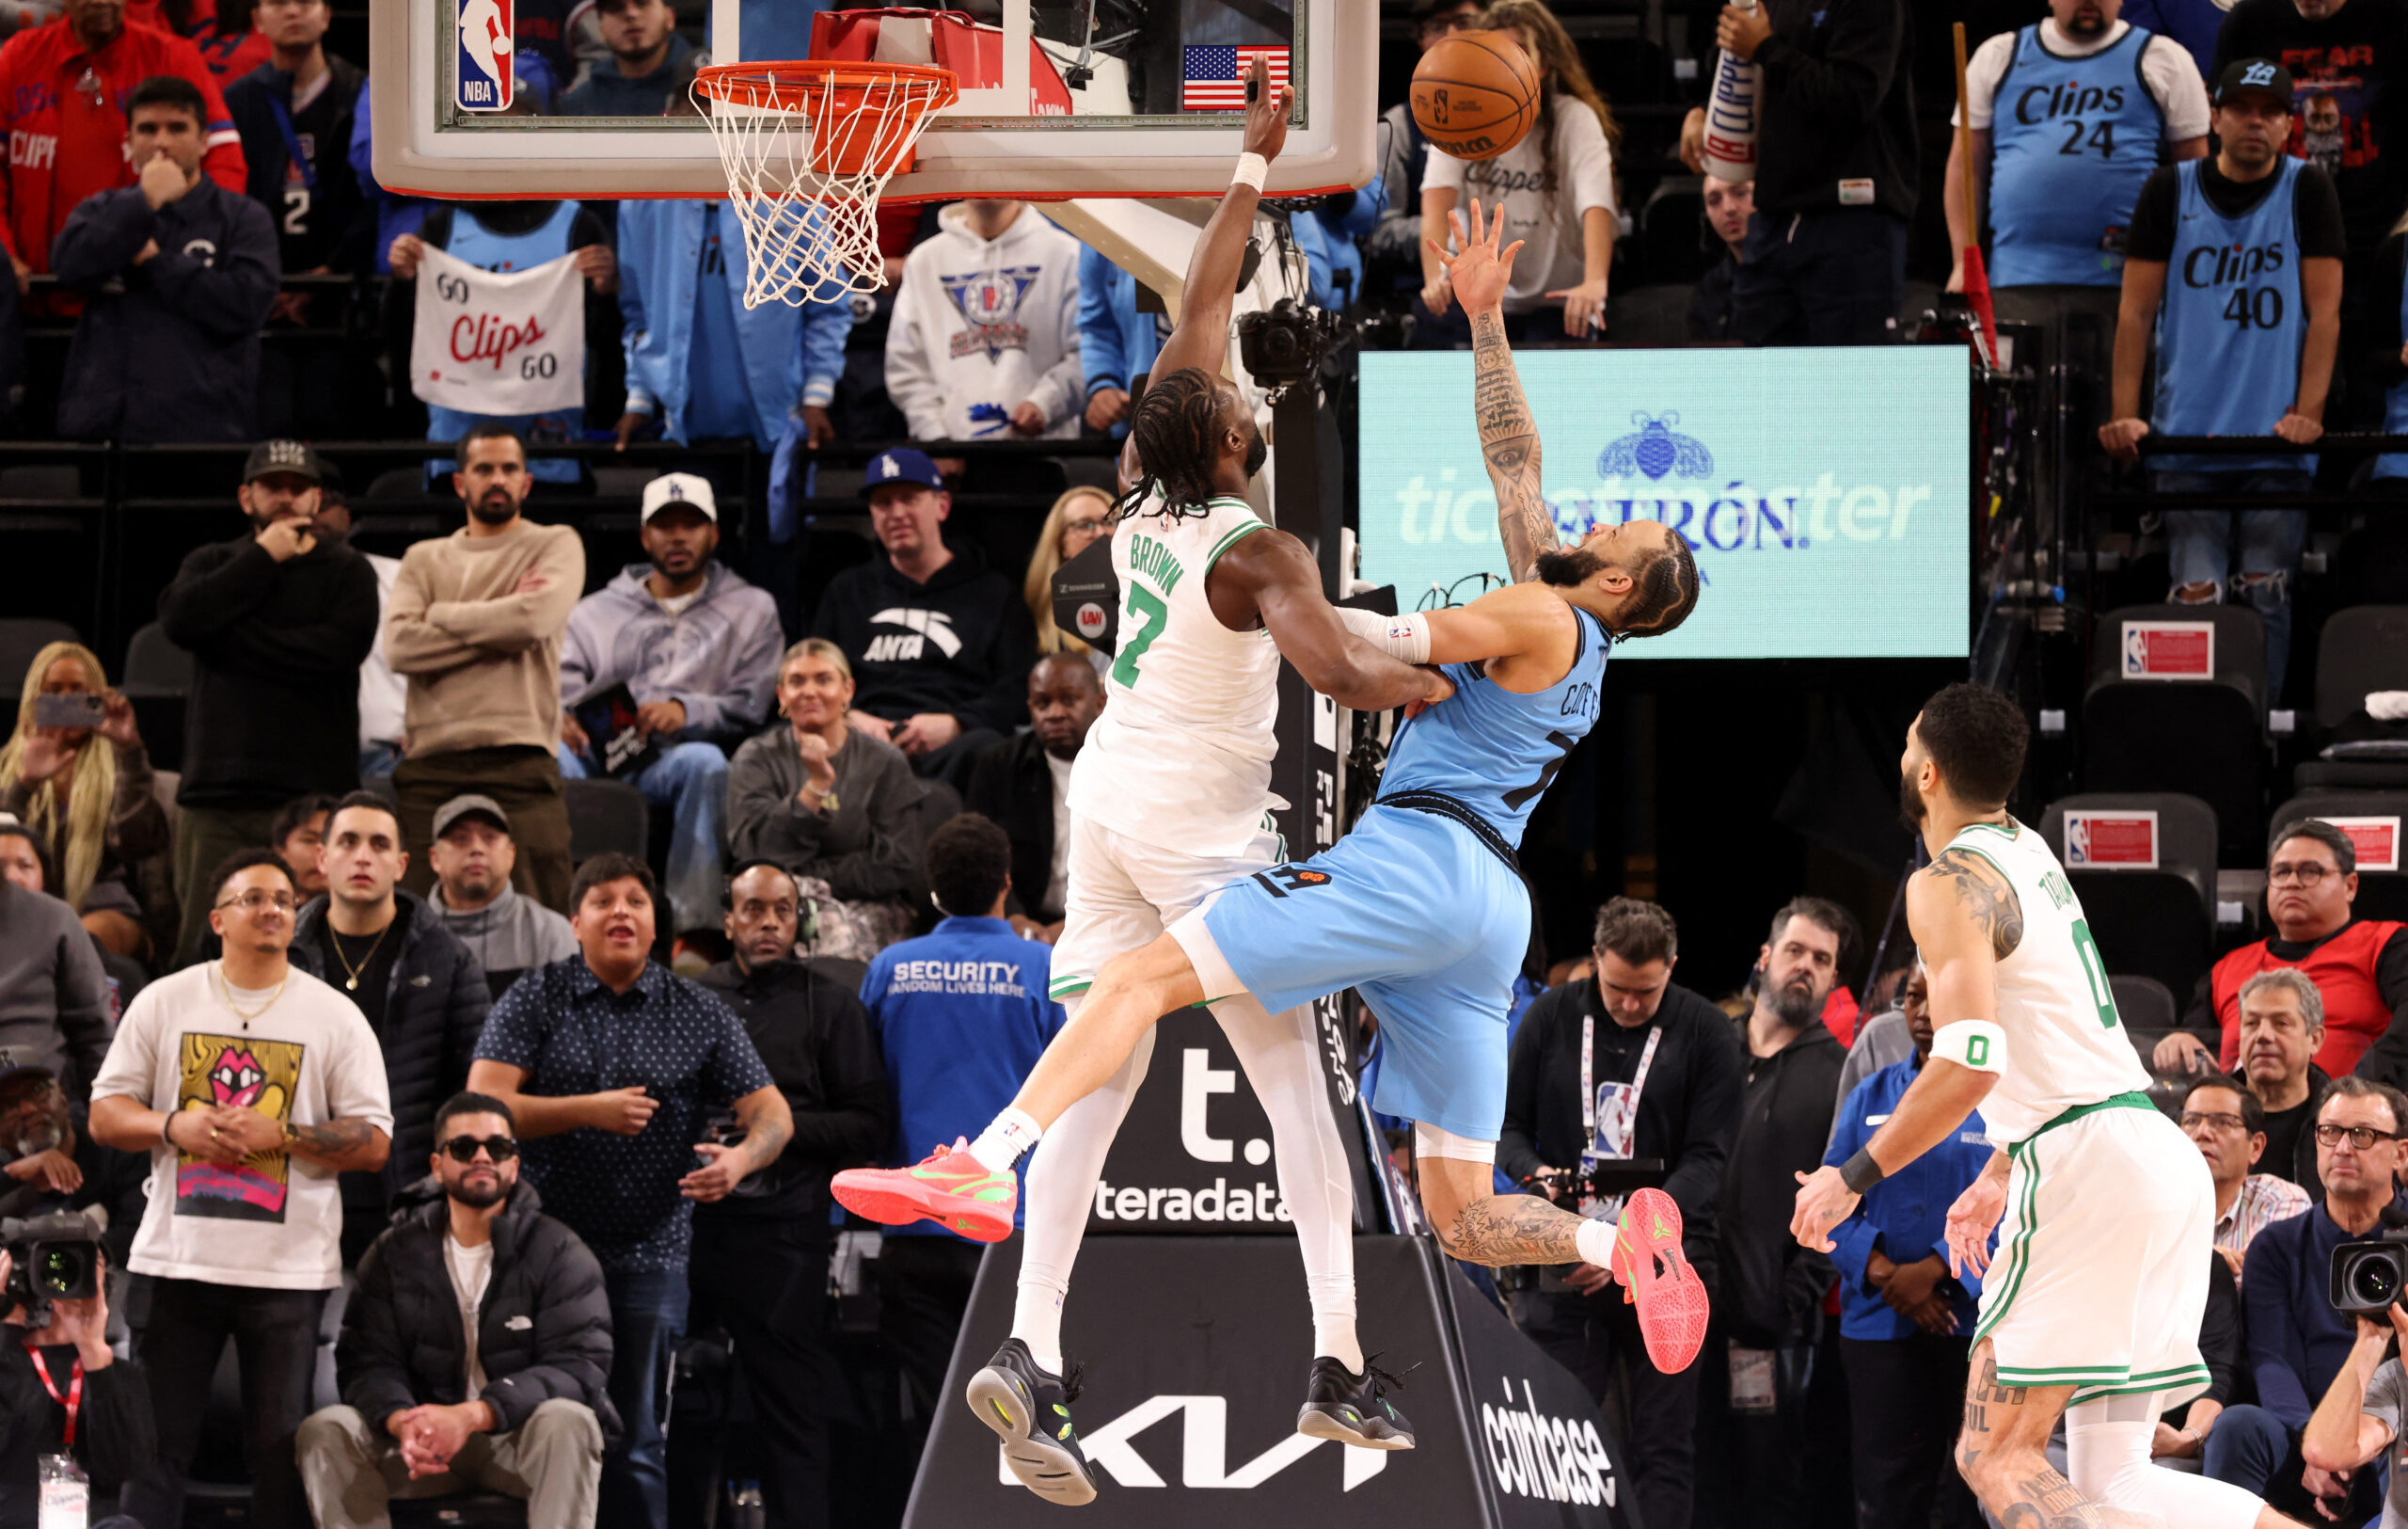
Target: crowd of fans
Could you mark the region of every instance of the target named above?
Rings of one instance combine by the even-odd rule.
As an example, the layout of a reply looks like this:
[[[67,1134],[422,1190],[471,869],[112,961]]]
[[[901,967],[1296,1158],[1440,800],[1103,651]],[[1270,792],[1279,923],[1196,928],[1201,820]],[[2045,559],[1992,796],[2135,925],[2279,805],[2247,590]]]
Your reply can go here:
[[[326,0],[25,0],[0,52],[0,220],[26,319],[73,325],[56,435],[175,444],[258,438],[263,332],[330,300],[296,274],[389,275],[393,378],[433,256],[499,273],[570,261],[590,341],[583,403],[528,414],[428,405],[426,485],[457,495],[464,523],[391,559],[358,550],[337,470],[305,441],[266,439],[244,465],[240,534],[190,552],[157,604],[161,633],[193,661],[178,758],[155,760],[97,653],[61,641],[33,659],[0,768],[0,1211],[96,1211],[115,1281],[0,1352],[0,1529],[32,1521],[35,1456],[70,1451],[135,1523],[175,1529],[227,1343],[241,1368],[243,1459],[262,1526],[383,1522],[388,1499],[477,1489],[520,1496],[544,1529],[661,1529],[676,1513],[661,1394],[688,1334],[727,1333],[748,1389],[768,1523],[828,1522],[837,1290],[868,1289],[915,1428],[937,1408],[978,1250],[929,1225],[879,1240],[867,1281],[843,1267],[827,1179],[845,1163],[911,1161],[1000,1108],[1064,1019],[1044,980],[1064,916],[1068,771],[1104,704],[1101,656],[1052,620],[1052,574],[1110,532],[1111,492],[1074,485],[1054,501],[1024,570],[948,531],[969,467],[940,443],[1120,436],[1160,336],[1133,280],[1020,201],[977,199],[889,224],[890,300],[743,307],[743,247],[723,203],[422,203],[375,184],[362,71],[325,51]],[[1929,1054],[1933,1019],[1911,961],[1854,1000],[1849,915],[1810,896],[1775,914],[1744,992],[1720,1003],[1674,982],[1679,931],[1655,902],[1618,898],[1516,1015],[1501,1172],[1586,1213],[1613,1208],[1589,1171],[1610,1158],[1660,1158],[1717,1313],[1703,1361],[1675,1377],[1647,1364],[1621,1293],[1593,1266],[1509,1272],[1494,1289],[1520,1327],[1608,1405],[1648,1525],[1976,1522],[1948,1457],[1980,1281],[1948,1268],[1939,1219],[1988,1156],[1982,1123],[1874,1191],[1823,1256],[1788,1234],[1797,1174],[1852,1155]],[[2157,436],[2254,435],[2313,446],[2328,414],[2408,420],[2393,71],[2408,15],[2388,0],[2048,0],[2047,16],[1980,44],[1944,200],[1955,273],[1979,242],[2002,315],[2090,377],[2090,422],[2117,455]],[[2309,819],[2272,836],[2265,939],[2225,955],[2151,1058],[2215,1182],[2219,1219],[2204,1347],[2215,1383],[2156,1430],[2160,1463],[2250,1486],[2298,1517],[2370,1518],[2408,1397],[2384,1326],[2337,1316],[2323,1288],[2331,1247],[2397,1216],[2408,1087],[2408,931],[2356,916],[2353,839]],[[1718,43],[1766,72],[1758,177],[1703,183],[1689,335],[1743,343],[1876,343],[1897,338],[1921,178],[1906,0],[1771,1],[1714,18]],[[1540,0],[1415,0],[1418,42],[1481,25],[1515,34],[1541,68],[1539,126],[1497,160],[1452,161],[1392,109],[1377,181],[1284,218],[1323,306],[1388,305],[1421,346],[1465,338],[1428,241],[1469,198],[1498,205],[1526,247],[1507,307],[1520,342],[1610,338],[1624,131],[1563,25]],[[723,479],[667,470],[642,491],[642,563],[592,570],[578,533],[528,517],[530,497],[590,492],[586,469],[546,444],[652,437],[770,451],[909,437],[861,476],[874,555],[829,579],[802,620],[721,522]],[[700,53],[666,0],[518,1],[518,110],[605,116],[681,111]],[[2305,488],[2314,457],[2155,456],[2177,601],[2244,600],[2263,615],[2279,686],[2306,512],[2179,509],[2180,495]],[[648,855],[572,853],[571,782],[631,786],[667,826]],[[925,975],[963,962],[1012,967],[971,998]],[[76,1435],[53,1379],[90,1378]],[[983,279],[1011,301],[979,310],[950,295]],[[1703,165],[1694,113],[1677,152]]]

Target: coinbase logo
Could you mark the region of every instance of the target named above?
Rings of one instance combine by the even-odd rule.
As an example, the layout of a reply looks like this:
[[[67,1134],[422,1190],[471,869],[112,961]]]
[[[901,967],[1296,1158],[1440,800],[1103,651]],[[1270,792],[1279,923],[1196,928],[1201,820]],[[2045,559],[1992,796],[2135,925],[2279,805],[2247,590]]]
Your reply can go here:
[[[456,0],[457,60],[455,70],[455,104],[463,110],[490,112],[507,110],[513,100],[514,0]]]

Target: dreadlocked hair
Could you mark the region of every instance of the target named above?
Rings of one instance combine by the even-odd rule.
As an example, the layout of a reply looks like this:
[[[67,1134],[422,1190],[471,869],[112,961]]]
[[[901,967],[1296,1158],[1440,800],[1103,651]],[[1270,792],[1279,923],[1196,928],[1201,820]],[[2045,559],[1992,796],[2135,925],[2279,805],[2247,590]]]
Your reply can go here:
[[[1201,369],[1190,366],[1149,382],[1132,421],[1131,437],[1145,472],[1114,506],[1117,517],[1135,514],[1159,488],[1164,502],[1161,513],[1173,517],[1200,513],[1216,493],[1211,480],[1220,402],[1211,377]]]

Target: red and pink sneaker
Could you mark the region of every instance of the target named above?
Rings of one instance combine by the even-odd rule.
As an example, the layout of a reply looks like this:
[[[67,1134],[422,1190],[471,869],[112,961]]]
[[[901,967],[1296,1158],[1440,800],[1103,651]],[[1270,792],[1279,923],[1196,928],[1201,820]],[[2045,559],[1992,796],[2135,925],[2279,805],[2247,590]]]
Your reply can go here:
[[[1695,1361],[1706,1334],[1710,1301],[1701,1281],[1682,1251],[1682,1220],[1676,1202],[1659,1188],[1634,1191],[1624,1207],[1612,1258],[1612,1275],[1625,1287],[1625,1300],[1635,1302],[1648,1355],[1660,1373],[1679,1374]]]
[[[832,1187],[835,1200],[851,1211],[885,1225],[905,1225],[925,1218],[973,1240],[990,1243],[1004,1240],[1013,1232],[1018,1186],[1013,1171],[990,1171],[969,1154],[966,1139],[958,1139],[953,1147],[938,1146],[930,1156],[910,1169],[843,1171],[834,1176]]]

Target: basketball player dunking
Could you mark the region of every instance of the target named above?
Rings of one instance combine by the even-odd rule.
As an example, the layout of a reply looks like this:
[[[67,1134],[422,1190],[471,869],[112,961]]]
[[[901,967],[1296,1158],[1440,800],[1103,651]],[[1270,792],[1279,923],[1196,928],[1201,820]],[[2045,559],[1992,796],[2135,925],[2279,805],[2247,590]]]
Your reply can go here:
[[[1416,1121],[1419,1188],[1441,1243],[1457,1257],[1491,1265],[1589,1262],[1612,1270],[1629,1288],[1658,1366],[1678,1371],[1692,1360],[1706,1319],[1704,1291],[1679,1253],[1679,1212],[1659,1190],[1633,1196],[1621,1225],[1584,1220],[1534,1196],[1489,1193],[1503,1109],[1506,1011],[1529,930],[1529,900],[1513,857],[1530,813],[1573,745],[1592,726],[1610,642],[1673,629],[1696,604],[1695,562],[1678,534],[1656,521],[1596,528],[1578,547],[1562,546],[1540,486],[1539,440],[1505,341],[1501,306],[1515,247],[1502,250],[1476,203],[1463,247],[1449,261],[1454,289],[1473,319],[1478,375],[1475,405],[1514,584],[1458,610],[1398,618],[1337,613],[1400,659],[1442,664],[1455,696],[1418,713],[1396,741],[1380,800],[1332,851],[1231,881],[1143,948],[1107,963],[1014,1102],[969,1150],[985,1174],[950,1154],[911,1170],[857,1171],[837,1176],[836,1197],[875,1220],[946,1218],[946,1224],[1007,1234],[1015,1194],[1009,1163],[1099,1091],[1111,1088],[1161,1013],[1249,993],[1275,1011],[1353,986],[1382,1019],[1384,1054],[1375,1105]],[[1323,1434],[1344,1419],[1315,1413],[1329,1379],[1341,1408],[1389,1411],[1377,1388],[1324,1374],[1320,1362],[1301,1431]],[[1163,474],[1169,511],[1213,505],[1148,441],[1139,441],[1147,468]],[[1130,812],[1175,811],[1190,785],[1149,778],[1160,793],[1128,799]],[[1157,534],[1142,515],[1121,535]],[[1071,906],[1084,896],[1074,862]]]
[[[1908,921],[1929,977],[1929,1005],[1938,1027],[1929,1060],[1887,1122],[1848,1163],[1801,1176],[1792,1232],[1804,1246],[1824,1251],[1864,1191],[1956,1132],[1977,1105],[2001,1150],[1948,1213],[1945,1234],[1953,1267],[1985,1275],[1956,1462],[1987,1510],[2005,1529],[2260,1529],[2293,1523],[2236,1486],[2153,1467],[2150,1445],[2160,1414],[2204,1391],[2210,1379],[2196,1343],[2207,1295],[2214,1215],[2213,1185],[2197,1152],[2145,1094],[2150,1079],[2120,1025],[2104,966],[2067,879],[2041,837],[2004,810],[2027,750],[2027,724],[2018,705],[1994,691],[1960,682],[1934,694],[1909,729],[1902,763],[1902,804],[1934,858],[1908,883]],[[2060,1414],[2067,1420],[2067,1472],[2060,1475],[2043,1453]],[[2003,1253],[1993,1266],[1987,1249],[2004,1212]]]

